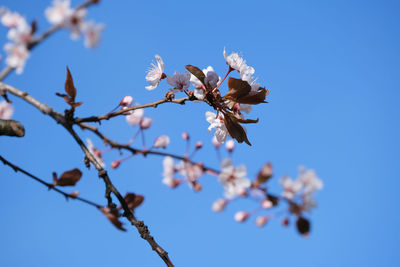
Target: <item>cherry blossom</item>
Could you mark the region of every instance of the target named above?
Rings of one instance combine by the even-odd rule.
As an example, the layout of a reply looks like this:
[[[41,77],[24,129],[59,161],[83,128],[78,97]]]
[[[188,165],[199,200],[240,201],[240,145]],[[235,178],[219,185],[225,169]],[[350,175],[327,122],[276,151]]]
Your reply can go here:
[[[224,186],[225,190],[225,197],[231,199],[241,195],[246,192],[246,191],[251,185],[251,181],[247,177],[247,171],[244,165],[239,166],[235,168],[231,159],[227,158],[222,161],[222,168],[220,173],[218,177],[220,183]]]
[[[168,156],[164,158],[163,163],[163,178],[162,183],[163,183],[172,188],[176,187],[177,183],[175,182],[174,175],[175,171],[174,162],[172,158],[173,157]]]
[[[32,35],[32,27],[25,23],[22,23],[18,26],[10,29],[6,37],[15,43],[19,44],[23,44],[27,45],[28,43],[32,41],[33,36]]]
[[[233,140],[228,140],[225,145],[225,146],[228,151],[228,152],[232,152],[234,150],[235,146],[235,144]]]
[[[140,122],[140,128],[142,129],[146,129],[150,128],[152,123],[152,119],[148,117],[143,118]]]
[[[0,119],[7,120],[11,119],[12,116],[14,112],[14,110],[13,106],[5,101],[1,101],[0,104]]]
[[[174,87],[172,90],[174,92],[180,91],[184,91],[188,89],[190,85],[190,73],[186,71],[185,73],[181,73],[175,72],[173,76],[167,76],[167,83]]]
[[[0,14],[1,18],[1,22],[4,26],[12,28],[13,27],[18,27],[19,25],[26,24],[26,22],[25,18],[18,13],[9,11],[7,8],[2,8]]]
[[[85,23],[84,19],[87,14],[87,10],[85,9],[78,9],[69,16],[65,23],[65,25],[70,31],[70,35],[72,39],[78,39],[82,34],[85,28]]]
[[[26,63],[26,61],[29,57],[29,52],[25,44],[21,44],[7,43],[4,47],[7,53],[6,64],[11,67],[16,68],[16,73],[21,74],[22,73]]]
[[[150,64],[152,65],[152,68],[151,69],[147,71],[146,79],[147,81],[150,85],[145,87],[147,90],[151,90],[155,89],[158,85],[160,81],[163,77],[165,75],[164,72],[165,65],[162,59],[159,55],[155,55],[155,56],[157,63],[157,67],[154,63]]]
[[[245,81],[248,81],[252,79],[251,77],[254,73],[255,72],[254,68],[247,65],[245,60],[237,53],[234,52],[229,55],[226,52],[225,47],[223,53],[223,54],[227,64],[233,69],[238,71],[241,75],[241,79]]]
[[[160,136],[156,138],[153,146],[155,147],[153,148],[166,148],[169,143],[170,143],[170,138],[167,136],[165,135],[161,135],[163,136]]]
[[[219,143],[218,141],[216,137],[217,136],[213,136],[212,140],[212,144],[217,148],[219,148],[221,145],[220,141]]]
[[[299,169],[299,175],[298,179],[303,183],[304,187],[304,193],[308,195],[312,194],[318,190],[321,190],[323,187],[323,183],[318,177],[315,171],[313,170],[308,170],[304,167],[302,165]]]
[[[130,106],[133,102],[133,97],[131,96],[127,96],[123,97],[120,103],[120,106]]]
[[[199,177],[203,175],[203,169],[197,164],[193,164],[189,162],[183,160],[179,162],[175,167],[179,174],[181,174],[189,183],[189,185],[193,185]]]
[[[209,85],[211,88],[215,88],[220,80],[220,78],[215,72],[212,66],[208,66],[207,68],[202,70],[205,75],[205,80],[204,78],[205,85]],[[202,88],[202,84],[198,78],[192,74],[191,75],[190,80],[196,89],[198,89]]]
[[[54,0],[52,4],[54,5],[49,7],[45,10],[45,15],[50,24],[59,24],[65,22],[67,18],[71,15],[73,10],[70,7],[70,0]]]
[[[105,26],[104,24],[97,24],[92,21],[91,21],[84,24],[83,28],[85,39],[84,43],[86,47],[91,48],[95,48],[101,40],[100,35],[103,30],[104,30]]]
[[[266,199],[264,200],[263,200],[261,204],[262,208],[267,209],[269,209],[273,207],[273,205],[272,201],[271,201],[267,199]]]
[[[208,126],[208,130],[210,133],[212,129],[215,128],[215,136],[217,141],[222,144],[225,140],[228,134],[228,131],[224,123],[223,122],[223,116],[222,114],[218,116],[215,113],[208,111],[206,113],[206,119],[210,124],[209,128]]]
[[[132,111],[126,117],[127,122],[132,126],[134,126],[138,125],[141,121],[142,118],[144,114],[144,110],[142,109],[136,109]]]
[[[282,196],[288,199],[293,199],[296,194],[300,193],[303,187],[303,183],[299,180],[293,180],[288,176],[283,176],[285,177],[281,178],[280,183],[282,186],[284,190],[284,191],[282,194]]]

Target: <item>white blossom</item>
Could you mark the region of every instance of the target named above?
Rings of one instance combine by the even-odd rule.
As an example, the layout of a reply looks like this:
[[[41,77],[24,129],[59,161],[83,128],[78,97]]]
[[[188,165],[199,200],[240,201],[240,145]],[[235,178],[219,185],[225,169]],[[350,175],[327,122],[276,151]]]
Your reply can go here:
[[[247,81],[251,80],[253,75],[255,71],[253,67],[247,65],[245,60],[237,53],[233,52],[228,56],[226,52],[225,47],[223,53],[223,54],[227,64],[233,69],[236,70],[240,73],[241,77],[242,80]]]
[[[70,30],[70,37],[73,39],[77,39],[81,36],[83,32],[85,27],[85,23],[84,19],[87,14],[87,10],[85,9],[79,9],[77,10],[76,10],[69,16],[65,22],[65,26]]]
[[[6,64],[11,67],[16,68],[17,75],[22,73],[25,66],[26,61],[29,57],[29,52],[25,44],[6,43],[4,47],[7,53]]]
[[[215,88],[220,80],[221,79],[215,72],[212,66],[209,66],[205,69],[203,69],[203,73],[205,74],[205,78],[204,80],[205,84],[210,86],[211,88]],[[202,88],[202,84],[198,78],[192,74],[191,75],[190,80],[196,89],[198,89]]]
[[[321,190],[323,187],[323,183],[318,177],[315,171],[313,170],[308,170],[301,166],[299,169],[299,175],[298,179],[303,183],[304,187],[304,193],[308,195],[312,194],[318,190]]]
[[[225,145],[226,149],[230,152],[232,152],[234,150],[235,146],[235,145],[234,141],[230,139],[230,140],[227,141]]]
[[[1,101],[0,104],[0,119],[7,120],[11,119],[11,118],[13,114],[14,110],[13,106],[5,101]]]
[[[172,158],[173,157],[168,156],[164,158],[163,163],[163,178],[162,182],[168,186],[171,187],[175,187],[174,176],[175,171],[174,166],[174,162]]]
[[[152,119],[148,117],[143,118],[140,122],[140,125],[141,129],[146,129],[150,128],[152,123]]]
[[[285,191],[281,195],[288,199],[293,199],[296,194],[300,193],[303,187],[303,184],[299,179],[293,180],[288,176],[284,176],[284,177],[280,179],[280,183]]]
[[[120,106],[124,106],[125,107],[130,106],[133,102],[133,97],[131,96],[127,96],[123,97],[120,103]]]
[[[50,24],[57,24],[65,22],[67,18],[71,15],[73,11],[70,7],[70,0],[54,0],[52,4],[54,4],[52,6],[48,7],[45,11],[45,15]]]
[[[153,63],[151,63],[152,67],[152,68],[147,71],[146,79],[147,81],[150,85],[145,87],[147,90],[151,90],[155,89],[158,85],[160,81],[163,77],[163,73],[164,71],[165,65],[162,59],[159,55],[155,55],[156,60],[157,62],[157,66]]]
[[[196,182],[196,181],[199,177],[203,175],[203,170],[199,165],[195,164],[194,164],[183,160],[179,162],[175,167],[179,174],[180,174],[185,177],[186,180],[190,182],[189,185],[192,183]]]
[[[225,189],[225,197],[231,199],[237,196],[241,195],[246,192],[246,191],[251,185],[251,181],[247,177],[247,171],[244,165],[239,166],[235,168],[231,159],[227,158],[222,161],[222,168],[220,173],[218,177],[220,183],[222,183]]]
[[[16,27],[12,28],[8,31],[7,36],[7,38],[17,44],[23,44],[25,45],[32,41],[32,27],[25,23],[23,23]]]
[[[25,18],[18,13],[16,12],[12,12],[5,8],[3,8],[0,13],[1,19],[1,23],[5,26],[10,28],[17,27],[23,24],[26,24],[26,22]]]
[[[165,135],[161,135],[163,136],[160,136],[155,139],[154,146],[156,148],[166,148],[166,147],[170,142],[170,138],[167,136]]]
[[[97,24],[92,21],[89,22],[84,24],[83,28],[85,39],[84,43],[86,47],[91,48],[95,48],[101,40],[100,36],[106,25],[102,24]]]
[[[221,115],[217,116],[215,113],[207,111],[205,115],[206,115],[206,119],[210,124],[209,128],[208,126],[208,130],[210,133],[212,129],[215,128],[215,136],[218,142],[222,144],[225,140],[228,134],[228,131],[224,123],[223,122],[223,116]]]
[[[134,126],[138,125],[141,121],[142,118],[144,114],[144,110],[142,109],[136,109],[132,111],[126,117],[127,122],[132,126]]]
[[[212,208],[212,210],[215,212],[220,212],[224,210],[228,202],[226,201],[228,200],[223,199],[219,198],[221,199],[217,199],[214,203],[213,201]]]
[[[179,91],[184,91],[188,89],[190,85],[190,73],[186,71],[184,72],[186,73],[181,73],[175,72],[173,76],[167,76],[167,83],[174,87],[173,90],[174,92]]]

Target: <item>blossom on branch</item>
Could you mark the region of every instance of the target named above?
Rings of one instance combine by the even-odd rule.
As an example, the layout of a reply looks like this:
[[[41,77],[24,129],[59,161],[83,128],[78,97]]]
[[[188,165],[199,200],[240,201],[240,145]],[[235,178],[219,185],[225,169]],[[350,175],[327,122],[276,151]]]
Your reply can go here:
[[[7,43],[4,47],[5,51],[9,54],[8,55],[6,59],[6,64],[11,67],[16,68],[17,75],[22,73],[26,63],[26,61],[29,57],[29,52],[25,44],[21,44]]]
[[[190,85],[190,74],[189,72],[181,73],[175,72],[173,76],[167,76],[167,83],[174,87],[172,90],[174,92],[180,91],[184,91],[188,89]]]
[[[53,2],[53,6],[49,7],[45,10],[45,15],[50,24],[59,24],[65,22],[68,17],[71,16],[73,10],[70,7],[70,0],[54,0]]]
[[[218,177],[220,183],[224,186],[225,190],[225,196],[229,199],[235,198],[236,196],[240,196],[246,193],[246,189],[248,189],[251,185],[251,181],[247,177],[247,171],[244,165],[239,166],[235,168],[231,159],[227,158],[222,161],[221,168],[222,166],[221,172]]]
[[[245,60],[237,53],[234,52],[229,55],[226,52],[225,47],[223,53],[223,54],[227,64],[233,69],[238,71],[240,73],[242,80],[248,81],[254,73],[255,72],[254,68],[247,65]]]
[[[155,89],[158,85],[161,79],[163,79],[165,75],[164,72],[165,65],[163,60],[162,59],[159,55],[155,55],[156,60],[157,62],[157,66],[153,63],[151,63],[152,67],[152,68],[147,71],[146,80],[150,85],[145,87],[147,90],[151,90]]]
[[[91,21],[86,23],[83,26],[83,30],[85,39],[84,43],[86,47],[90,48],[94,48],[98,45],[101,40],[100,33],[104,30],[105,26],[104,24],[96,24],[95,22]]]
[[[228,131],[223,121],[224,119],[222,114],[218,115],[212,112],[208,111],[206,113],[206,119],[210,124],[209,128],[208,126],[208,130],[210,133],[212,129],[215,128],[215,137],[217,141],[221,144],[224,143],[225,140],[228,134]]]

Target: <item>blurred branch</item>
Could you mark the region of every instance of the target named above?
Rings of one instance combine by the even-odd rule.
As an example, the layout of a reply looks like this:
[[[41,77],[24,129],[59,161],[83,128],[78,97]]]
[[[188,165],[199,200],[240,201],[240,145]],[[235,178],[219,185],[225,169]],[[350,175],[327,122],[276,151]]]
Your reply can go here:
[[[101,208],[102,206],[84,198],[77,196],[72,195],[55,187],[53,184],[48,183],[41,179],[28,172],[8,161],[0,155],[0,161],[2,161],[4,165],[8,165],[10,167],[16,172],[20,172],[31,178],[36,181],[44,185],[50,190],[52,190],[64,196],[67,200],[71,198],[80,201],[97,208]]]
[[[27,50],[31,50],[54,33],[55,32],[63,27],[63,23],[61,23],[51,27],[38,37],[34,38],[31,42],[27,44]],[[4,80],[15,68],[10,66],[6,66],[0,73],[0,81]],[[75,12],[81,9],[86,8],[93,4],[95,4],[99,2],[99,0],[88,0],[76,7],[74,12]],[[0,94],[7,102],[11,103],[11,102],[8,98],[4,90],[0,88]]]
[[[0,135],[14,136],[19,137],[23,137],[25,134],[25,129],[23,125],[19,122],[14,120],[6,120],[0,119]]]
[[[77,124],[83,122],[98,122],[102,120],[107,120],[114,117],[121,115],[126,115],[128,111],[130,111],[138,109],[151,107],[155,108],[159,105],[165,103],[175,103],[183,105],[185,104],[185,102],[191,100],[188,96],[183,98],[177,99],[170,99],[166,98],[150,103],[130,107],[111,113],[99,116],[92,116],[84,118],[76,118],[73,122]]]
[[[124,211],[123,216],[127,218],[137,229],[143,239],[145,239],[167,265],[168,266],[174,266],[168,256],[168,254],[154,239],[150,234],[147,227],[143,221],[138,221],[132,212],[128,207],[127,203],[119,192],[114,186],[111,181],[106,170],[104,170],[87,148],[79,136],[72,128],[73,122],[66,119],[66,117],[49,106],[39,101],[27,93],[12,86],[0,82],[0,90],[4,90],[16,96],[21,98],[32,105],[45,114],[53,118],[58,123],[62,125],[71,135],[81,148],[85,155],[85,159],[89,160],[94,165],[98,171],[98,176],[103,179],[106,186],[106,193],[105,195],[108,201],[108,205],[112,208],[116,206],[112,201],[111,194],[112,193],[116,196]]]

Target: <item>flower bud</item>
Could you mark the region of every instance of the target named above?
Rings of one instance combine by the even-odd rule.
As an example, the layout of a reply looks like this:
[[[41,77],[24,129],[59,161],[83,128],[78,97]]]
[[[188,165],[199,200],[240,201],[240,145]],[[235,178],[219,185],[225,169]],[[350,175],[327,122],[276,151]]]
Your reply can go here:
[[[269,209],[273,207],[273,205],[272,201],[271,201],[267,199],[266,199],[264,200],[263,200],[261,204],[262,208],[267,209]]]
[[[260,227],[262,227],[266,224],[269,219],[269,217],[265,216],[261,216],[257,217],[256,221],[256,225]]]
[[[163,136],[160,136],[155,139],[154,146],[156,148],[166,148],[166,147],[170,142],[170,138],[167,136],[165,135],[161,135]]]
[[[130,96],[127,96],[123,97],[120,103],[120,106],[125,106],[123,107],[130,106],[133,102],[133,98]]]
[[[290,223],[288,218],[284,218],[282,221],[282,225],[284,226],[288,226],[289,224]]]
[[[194,182],[193,185],[193,190],[196,192],[200,192],[202,189],[202,185],[200,183],[196,182]]]
[[[202,142],[200,141],[198,141],[195,146],[196,151],[197,149],[201,149],[202,147]]]
[[[79,192],[78,191],[74,191],[72,192],[68,195],[72,198],[76,198],[79,194]]]
[[[246,212],[242,211],[238,211],[234,216],[235,221],[240,222],[244,222],[248,218],[250,214]]]
[[[224,210],[228,202],[226,201],[228,200],[222,199],[217,199],[212,205],[212,210],[215,212],[220,212]]]
[[[152,123],[152,119],[148,117],[146,117],[142,119],[140,123],[141,130],[142,129],[146,129],[150,128]]]
[[[184,140],[189,140],[189,134],[187,132],[183,132],[182,135],[181,135]]]
[[[120,166],[121,160],[115,160],[117,161],[113,161],[111,164],[111,168],[115,169],[118,168],[119,164]]]
[[[234,150],[235,144],[233,140],[228,140],[225,145],[227,150],[229,151],[227,152],[232,152]]]

